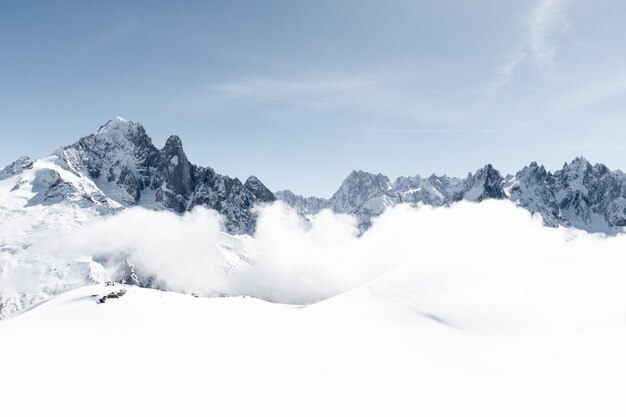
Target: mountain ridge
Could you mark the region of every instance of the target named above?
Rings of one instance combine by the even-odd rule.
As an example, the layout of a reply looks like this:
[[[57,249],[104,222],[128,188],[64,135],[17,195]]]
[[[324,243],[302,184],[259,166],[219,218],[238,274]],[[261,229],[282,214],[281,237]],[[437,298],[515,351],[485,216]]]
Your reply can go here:
[[[272,192],[254,175],[243,181],[216,173],[212,168],[192,164],[186,154],[180,137],[171,135],[160,150],[156,147],[141,124],[117,116],[101,126],[96,132],[81,138],[75,143],[57,149],[50,157],[38,160],[22,157],[0,170],[0,180],[23,175],[25,171],[36,170],[34,178],[16,181],[15,189],[30,189],[32,195],[26,200],[26,205],[62,203],[66,201],[84,207],[93,207],[102,213],[111,213],[126,207],[138,206],[181,213],[202,205],[223,214],[226,232],[237,234],[253,234],[255,226],[254,205],[281,200],[304,216],[312,216],[325,209],[356,216],[360,229],[366,230],[374,219],[387,208],[400,204],[444,206],[463,200],[478,202],[488,199],[507,199],[531,212],[540,214],[548,227],[575,227],[589,232],[618,233],[626,226],[626,174],[619,170],[612,171],[601,163],[592,164],[583,157],[578,157],[552,173],[534,161],[516,173],[503,176],[493,165],[488,164],[463,178],[433,175],[427,176],[401,176],[392,181],[386,175],[353,170],[330,198],[304,197],[288,190]]]
[[[386,175],[353,170],[331,198],[304,197],[289,190],[276,191],[275,196],[305,216],[314,215],[324,209],[355,215],[362,230],[368,228],[373,218],[380,214],[388,207],[405,203],[415,205],[445,206],[463,200],[478,202],[488,199],[507,199],[531,212],[540,214],[547,227],[573,227],[590,232],[619,233],[626,227],[626,174],[619,170],[612,171],[600,163],[592,164],[583,157],[577,157],[570,163],[565,162],[561,169],[552,173],[536,162],[532,162],[513,175],[504,176],[489,163],[474,173],[469,172],[465,179],[453,177],[432,175],[425,178],[418,176],[401,176],[392,182]]]
[[[28,158],[21,158],[0,171],[0,179],[5,179],[32,168],[39,169],[35,183],[27,185],[36,188],[36,197],[28,200],[27,204],[53,204],[68,200],[78,202],[83,206],[93,206],[104,212],[111,212],[126,207],[139,206],[159,210],[168,210],[180,213],[202,206],[216,210],[224,216],[226,230],[231,233],[251,234],[254,230],[255,220],[252,209],[255,204],[275,201],[273,193],[256,177],[250,177],[245,182],[216,173],[212,168],[191,164],[184,151],[181,139],[176,134],[169,137],[161,150],[156,147],[141,124],[128,121],[118,116],[99,127],[97,132],[83,137],[73,144],[59,148],[48,158],[32,161]],[[47,161],[48,166],[40,169],[38,161]]]
[[[223,217],[223,231],[216,254],[226,272],[249,264],[245,241],[255,232],[256,219],[255,205],[281,200],[306,218],[325,210],[354,215],[362,232],[388,208],[399,204],[445,206],[464,200],[479,202],[490,199],[507,199],[531,212],[540,214],[545,225],[552,227],[572,227],[590,232],[619,233],[626,227],[626,174],[619,170],[612,171],[603,164],[592,164],[580,156],[553,173],[534,161],[513,175],[504,176],[490,163],[463,178],[445,176],[402,176],[392,180],[385,175],[353,170],[331,198],[303,197],[288,191],[271,192],[255,175],[243,181],[216,173],[212,168],[192,164],[184,151],[182,140],[176,135],[169,136],[161,150],[156,147],[141,124],[117,117],[104,124],[95,132],[57,150],[48,157],[34,160],[23,156],[0,170],[0,224],[4,225],[0,238],[0,282],[19,284],[15,291],[0,293],[0,319],[32,304],[73,288],[109,280],[158,289],[160,284],[122,253],[106,259],[57,259],[53,257],[32,258],[28,248],[45,235],[68,230],[131,207],[139,207],[181,214],[200,206],[217,211]],[[33,287],[20,288],[22,281],[35,283]]]

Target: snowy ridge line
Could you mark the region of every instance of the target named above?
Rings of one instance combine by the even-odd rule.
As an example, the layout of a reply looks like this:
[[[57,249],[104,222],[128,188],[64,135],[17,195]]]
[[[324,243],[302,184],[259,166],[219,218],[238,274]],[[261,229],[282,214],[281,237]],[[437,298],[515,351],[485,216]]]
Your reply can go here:
[[[626,174],[619,170],[612,171],[600,163],[593,165],[581,156],[552,173],[534,162],[513,175],[502,176],[490,163],[464,179],[432,175],[426,178],[418,176],[409,177],[403,176],[391,181],[387,176],[360,171],[352,171],[330,199],[299,196],[288,190],[275,192],[276,197],[294,208],[303,216],[313,216],[325,209],[356,216],[361,229],[367,229],[371,224],[372,218],[378,216],[388,208],[400,204],[446,206],[462,200],[480,202],[489,199],[507,199],[535,214],[540,214],[545,225],[551,227],[572,227],[591,232],[614,234],[622,232],[626,226]]]
[[[540,214],[548,227],[573,227],[590,232],[620,233],[626,225],[626,174],[618,170],[612,171],[602,164],[592,164],[580,156],[553,173],[534,162],[512,175],[503,176],[490,163],[463,179],[445,176],[403,176],[391,181],[387,176],[359,171],[352,171],[331,198],[303,197],[287,190],[273,193],[254,175],[244,182],[218,174],[210,168],[196,166],[189,162],[179,137],[174,135],[168,138],[163,149],[157,149],[141,124],[128,121],[118,116],[101,126],[96,133],[82,138],[74,144],[60,148],[50,157],[35,161],[24,156],[0,170],[0,179],[13,185],[0,196],[0,208],[14,208],[41,204],[46,205],[70,202],[84,208],[92,208],[103,214],[113,213],[123,208],[136,206],[182,213],[201,205],[223,214],[225,231],[236,234],[253,234],[256,222],[253,206],[279,199],[293,207],[303,216],[312,216],[325,209],[356,216],[362,231],[370,226],[373,217],[380,215],[386,208],[401,204],[443,206],[462,200],[479,202],[488,199],[508,199],[531,212]]]
[[[200,205],[217,211],[224,216],[224,227],[229,233],[253,233],[255,223],[253,209],[254,204],[274,201],[275,197],[256,176],[252,176],[242,183],[239,179],[218,174],[211,168],[194,165],[188,160],[179,137],[174,135],[168,138],[163,149],[157,149],[141,124],[128,121],[118,116],[100,127],[96,133],[83,137],[74,144],[57,149],[50,157],[34,161],[24,156],[0,171],[0,181],[5,182],[0,197],[0,208],[11,208],[64,203],[72,203],[84,208],[94,209],[103,214],[109,214],[123,208],[137,206],[157,210],[164,210],[183,213]]]

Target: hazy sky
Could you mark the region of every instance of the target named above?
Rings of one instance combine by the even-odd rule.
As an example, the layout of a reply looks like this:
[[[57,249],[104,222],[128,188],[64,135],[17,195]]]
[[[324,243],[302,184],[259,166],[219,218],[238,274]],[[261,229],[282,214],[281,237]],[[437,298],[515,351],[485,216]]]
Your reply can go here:
[[[329,197],[352,168],[384,173],[390,176],[443,174],[463,176],[490,161],[505,174],[536,160],[553,171],[579,154],[613,168],[626,169],[626,2],[622,0],[579,0],[369,1],[365,0],[205,1],[194,2],[136,1],[1,1],[0,9],[0,166],[23,154],[39,158],[90,133],[116,115],[142,123],[159,148],[170,134],[179,134],[192,161],[240,179],[254,173],[273,190],[288,188],[299,193]]]

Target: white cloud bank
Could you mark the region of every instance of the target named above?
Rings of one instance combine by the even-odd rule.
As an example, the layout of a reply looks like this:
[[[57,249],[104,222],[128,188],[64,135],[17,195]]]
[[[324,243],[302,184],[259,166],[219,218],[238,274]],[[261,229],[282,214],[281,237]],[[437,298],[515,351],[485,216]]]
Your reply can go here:
[[[594,275],[605,277],[616,276],[621,269],[621,254],[626,253],[626,236],[606,238],[566,229],[543,228],[540,219],[506,201],[487,201],[480,204],[463,202],[447,208],[396,206],[375,219],[372,227],[359,237],[353,217],[324,211],[308,224],[291,209],[280,203],[258,208],[258,227],[254,238],[234,238],[221,232],[220,217],[214,212],[200,208],[183,216],[135,208],[76,228],[63,235],[51,235],[28,249],[32,259],[128,259],[140,273],[154,277],[160,288],[203,295],[246,295],[283,303],[313,303],[355,288],[394,271],[401,271],[408,280],[453,279],[461,285],[472,277],[482,277],[496,285],[517,288],[520,280],[543,280],[546,286],[585,281],[592,285]]]

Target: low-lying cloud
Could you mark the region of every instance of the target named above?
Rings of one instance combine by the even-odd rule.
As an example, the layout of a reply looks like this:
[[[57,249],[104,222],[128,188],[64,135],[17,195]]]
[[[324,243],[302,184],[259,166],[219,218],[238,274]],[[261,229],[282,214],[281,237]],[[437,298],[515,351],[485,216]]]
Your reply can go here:
[[[445,208],[396,206],[375,219],[371,228],[360,236],[353,217],[325,211],[308,221],[280,202],[257,208],[258,223],[255,237],[232,237],[222,232],[221,217],[215,212],[200,207],[184,215],[133,208],[111,217],[99,219],[61,234],[49,235],[27,250],[33,259],[95,260],[103,264],[105,272],[112,274],[112,265],[126,260],[135,266],[138,274],[151,277],[159,288],[202,295],[247,295],[275,302],[303,304],[316,302],[353,289],[396,270],[417,280],[426,276],[467,277],[484,274],[504,282],[511,277],[531,277],[573,274],[572,279],[594,273],[608,275],[620,270],[621,254],[626,253],[626,238],[622,236],[607,238],[569,229],[552,229],[542,226],[541,219],[507,201],[487,201],[479,204],[463,202]]]

